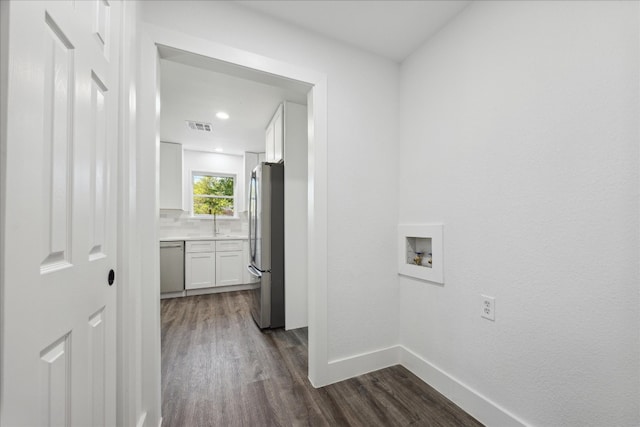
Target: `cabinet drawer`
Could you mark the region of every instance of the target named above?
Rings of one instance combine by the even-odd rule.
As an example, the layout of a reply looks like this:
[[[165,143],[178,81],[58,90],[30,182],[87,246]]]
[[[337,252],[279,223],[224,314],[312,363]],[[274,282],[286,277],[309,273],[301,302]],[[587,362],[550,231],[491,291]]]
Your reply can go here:
[[[240,240],[219,240],[221,241],[216,241],[216,251],[242,251],[242,241]]]
[[[215,252],[215,241],[187,241],[186,244],[186,253],[207,252]]]

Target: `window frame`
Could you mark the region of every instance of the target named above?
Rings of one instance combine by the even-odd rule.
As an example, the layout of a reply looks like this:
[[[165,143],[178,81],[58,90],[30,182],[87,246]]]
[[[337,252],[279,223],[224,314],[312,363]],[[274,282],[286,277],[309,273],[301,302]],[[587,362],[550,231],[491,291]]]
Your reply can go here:
[[[215,217],[213,214],[195,214],[194,201],[195,197],[217,198],[226,199],[233,199],[233,215],[216,215],[216,218],[238,218],[237,195],[238,191],[237,187],[238,185],[237,174],[196,170],[192,170],[190,174],[190,182],[189,186],[190,190],[190,204],[191,218],[208,219]],[[194,194],[194,176],[206,176],[228,178],[233,178],[233,196],[221,196],[199,195]]]

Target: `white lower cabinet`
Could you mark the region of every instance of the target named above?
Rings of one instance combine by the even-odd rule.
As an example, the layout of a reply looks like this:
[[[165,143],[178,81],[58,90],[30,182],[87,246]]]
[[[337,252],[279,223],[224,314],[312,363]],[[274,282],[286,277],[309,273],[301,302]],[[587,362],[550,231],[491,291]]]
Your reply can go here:
[[[223,286],[241,284],[243,283],[244,258],[242,251],[231,251],[227,252],[216,252],[216,286]]]
[[[217,241],[187,241],[185,253],[185,290],[198,289],[242,284],[246,283],[244,275],[246,261],[242,240],[221,240]]]
[[[216,270],[216,261],[215,252],[194,252],[194,253],[185,253],[185,289],[195,289],[206,288],[215,286]]]

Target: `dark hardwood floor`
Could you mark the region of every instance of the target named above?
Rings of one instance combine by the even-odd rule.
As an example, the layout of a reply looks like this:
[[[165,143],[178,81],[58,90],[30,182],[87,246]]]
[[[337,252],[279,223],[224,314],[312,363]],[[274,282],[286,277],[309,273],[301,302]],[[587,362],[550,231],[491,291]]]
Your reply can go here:
[[[313,388],[307,378],[307,329],[289,331],[279,330],[260,332],[249,316],[249,291],[235,292],[162,300],[161,305],[162,333],[162,399],[163,427],[186,426],[473,426],[482,426],[457,406],[401,366],[395,366],[318,389]]]

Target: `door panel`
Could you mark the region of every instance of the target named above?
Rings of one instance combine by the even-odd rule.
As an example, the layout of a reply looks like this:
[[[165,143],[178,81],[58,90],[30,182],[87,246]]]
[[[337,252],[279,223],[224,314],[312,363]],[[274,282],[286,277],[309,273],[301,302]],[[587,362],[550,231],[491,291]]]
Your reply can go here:
[[[43,119],[44,123],[43,160],[43,189],[42,206],[45,223],[44,228],[43,261],[41,267],[43,274],[69,265],[70,259],[69,247],[71,240],[70,218],[71,214],[70,199],[71,172],[69,157],[73,141],[72,116],[75,101],[73,94],[75,79],[73,71],[74,65],[74,47],[51,17],[46,13],[44,21],[45,30],[44,55],[44,92]]]
[[[101,0],[84,1],[16,1],[2,7],[8,14],[8,84],[5,138],[6,161],[4,246],[9,249],[2,254],[4,267],[1,387],[2,405],[0,424],[9,426],[54,425],[102,426],[115,424],[115,336],[117,275],[114,287],[107,284],[109,269],[116,269],[116,161],[118,118],[118,38],[120,22],[120,3]]]
[[[91,168],[90,175],[91,203],[91,219],[93,226],[92,246],[88,258],[92,260],[105,256],[103,252],[103,246],[105,230],[105,206],[107,149],[106,116],[106,100],[108,93],[108,88],[92,70],[91,75],[91,122],[93,133],[90,142],[90,162]]]
[[[88,372],[89,376],[89,388],[91,395],[91,414],[92,426],[104,426],[106,422],[105,415],[105,388],[106,380],[105,375],[106,371],[105,366],[106,345],[105,316],[105,310],[104,307],[88,319],[89,329],[89,368]]]
[[[108,59],[109,47],[109,39],[110,19],[111,7],[108,1],[104,0],[98,0],[93,2],[94,11],[95,17],[93,30],[102,51]]]
[[[69,351],[70,346],[69,344],[70,334],[67,334],[53,343],[41,352],[41,362],[40,370],[41,374],[40,389],[41,404],[40,417],[43,426],[64,426],[69,425],[69,415],[71,401],[70,397],[71,375],[71,371]]]

